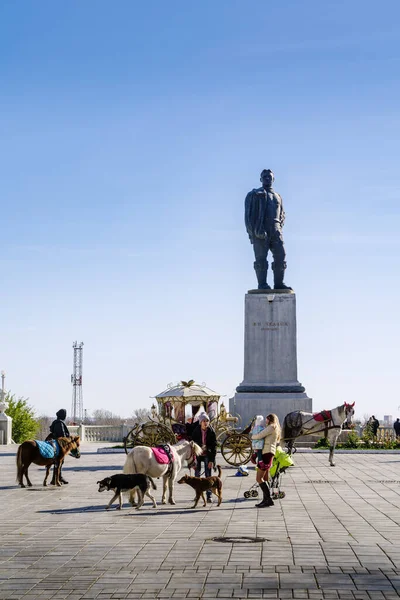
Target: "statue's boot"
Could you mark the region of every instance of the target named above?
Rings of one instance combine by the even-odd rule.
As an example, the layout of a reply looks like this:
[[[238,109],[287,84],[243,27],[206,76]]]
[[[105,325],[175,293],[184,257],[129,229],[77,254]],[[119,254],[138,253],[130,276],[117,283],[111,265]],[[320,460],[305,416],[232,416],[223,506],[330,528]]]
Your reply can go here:
[[[288,289],[286,290],[291,290],[293,289],[289,286],[285,285],[283,281],[286,268],[286,263],[280,264],[274,263],[273,262],[272,267],[274,274],[274,289],[281,290]]]
[[[255,260],[254,264],[254,268],[256,273],[258,284],[258,289],[263,290],[270,290],[271,288],[267,283],[267,277],[268,263],[266,260],[260,261]]]
[[[262,508],[271,506],[275,505],[271,497],[270,490],[268,485],[266,482],[262,482],[261,481],[260,486],[263,492],[263,499],[260,503],[255,506],[258,508]]]

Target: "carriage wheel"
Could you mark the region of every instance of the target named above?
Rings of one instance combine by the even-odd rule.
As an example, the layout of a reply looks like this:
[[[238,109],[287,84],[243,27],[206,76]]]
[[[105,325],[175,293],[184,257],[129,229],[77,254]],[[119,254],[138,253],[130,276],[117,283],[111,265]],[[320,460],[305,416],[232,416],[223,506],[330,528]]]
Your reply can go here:
[[[244,498],[248,499],[249,497],[250,499],[251,495],[250,491],[245,491],[244,494]]]
[[[259,494],[258,495],[258,490],[254,489],[256,490],[252,490],[251,493],[251,497],[257,498]]]
[[[237,433],[236,432],[227,436],[227,437],[222,444],[221,448],[221,452],[226,462],[237,467],[246,463],[250,460],[252,453],[252,443],[250,437],[246,435]]]
[[[169,429],[165,426],[158,423],[149,422],[142,425],[135,434],[133,441],[133,445],[136,446],[140,445],[143,446],[154,447],[161,444],[172,444],[176,443],[176,437],[172,430]]]
[[[134,439],[138,429],[138,426],[135,426],[127,435],[124,439],[124,448],[126,453],[128,454],[128,453],[134,446]]]

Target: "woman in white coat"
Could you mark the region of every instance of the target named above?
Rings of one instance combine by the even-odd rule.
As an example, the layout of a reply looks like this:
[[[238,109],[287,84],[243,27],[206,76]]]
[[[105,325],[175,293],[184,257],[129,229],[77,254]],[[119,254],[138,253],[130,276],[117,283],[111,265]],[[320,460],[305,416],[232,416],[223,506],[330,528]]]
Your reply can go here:
[[[280,440],[281,434],[281,430],[279,420],[276,414],[269,414],[266,418],[266,427],[259,433],[252,435],[252,440],[264,440],[264,445],[262,451],[262,460],[257,463],[256,479],[260,486],[263,492],[263,499],[256,507],[261,508],[275,505],[271,497],[270,490],[267,482],[268,478],[268,473],[275,455],[276,447]]]

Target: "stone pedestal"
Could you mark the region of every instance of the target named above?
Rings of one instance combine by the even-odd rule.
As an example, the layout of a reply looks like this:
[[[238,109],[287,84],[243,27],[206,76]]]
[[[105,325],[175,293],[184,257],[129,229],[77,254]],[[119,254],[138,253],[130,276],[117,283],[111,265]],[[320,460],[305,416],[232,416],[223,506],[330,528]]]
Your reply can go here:
[[[243,427],[257,414],[265,416],[270,412],[277,414],[281,422],[287,413],[296,410],[312,411],[312,400],[305,394],[305,389],[297,379],[296,302],[296,296],[292,291],[280,290],[254,290],[245,295],[245,333],[244,356],[244,379],[237,389],[234,398],[230,399],[229,409],[232,414],[241,415]]]
[[[0,444],[12,444],[12,418],[8,416],[2,411],[0,413]]]

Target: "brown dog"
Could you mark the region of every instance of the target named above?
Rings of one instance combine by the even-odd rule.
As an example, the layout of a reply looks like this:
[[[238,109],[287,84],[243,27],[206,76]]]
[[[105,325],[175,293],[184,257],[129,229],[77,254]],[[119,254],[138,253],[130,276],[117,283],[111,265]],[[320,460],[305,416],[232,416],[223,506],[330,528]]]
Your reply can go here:
[[[196,493],[195,502],[192,508],[195,508],[201,496],[203,500],[203,506],[206,507],[206,501],[203,493],[209,490],[218,497],[218,502],[217,506],[220,506],[222,499],[222,491],[221,468],[218,464],[217,466],[218,472],[218,476],[203,477],[195,477],[187,475],[184,476],[176,483],[181,484],[187,484],[193,488]]]

